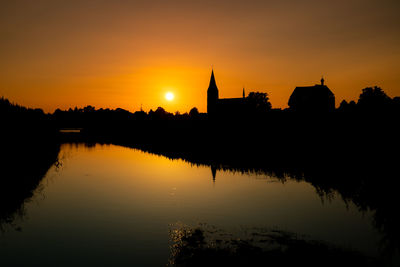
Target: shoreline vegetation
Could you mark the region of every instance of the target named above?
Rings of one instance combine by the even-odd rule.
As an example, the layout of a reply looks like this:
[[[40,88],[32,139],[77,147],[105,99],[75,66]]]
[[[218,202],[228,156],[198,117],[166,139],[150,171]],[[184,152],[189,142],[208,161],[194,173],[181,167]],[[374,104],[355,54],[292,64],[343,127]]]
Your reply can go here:
[[[232,233],[214,226],[205,224],[201,224],[195,227],[191,226],[177,224],[170,227],[171,253],[168,266],[258,266],[262,265],[279,266],[294,266],[298,265],[311,266],[381,266],[386,263],[382,260],[376,259],[366,256],[359,252],[350,249],[346,249],[321,241],[309,239],[305,236],[300,236],[294,233],[275,229],[257,228],[243,228]]]
[[[187,114],[169,113],[162,108],[147,113],[142,111],[131,113],[125,110],[96,109],[90,105],[82,109],[57,110],[52,114],[45,114],[41,109],[30,109],[11,103],[5,98],[0,99],[2,153],[0,166],[3,172],[1,179],[0,225],[10,224],[23,213],[23,203],[29,200],[49,168],[56,163],[61,143],[70,142],[113,144],[134,148],[173,159],[181,159],[193,164],[210,166],[214,180],[218,181],[218,169],[243,172],[254,172],[273,175],[282,180],[294,179],[311,183],[322,198],[336,192],[346,201],[351,201],[362,211],[373,210],[373,224],[382,234],[383,254],[388,258],[399,253],[400,243],[400,221],[397,217],[398,190],[395,185],[399,176],[398,168],[400,97],[390,98],[378,87],[364,89],[358,102],[342,102],[338,108],[331,112],[296,112],[291,110],[257,109],[245,114],[212,118],[194,108]],[[234,260],[238,255],[222,250],[227,260]],[[195,252],[214,254],[201,248]],[[204,233],[193,231],[201,237]],[[250,256],[256,250],[250,249]],[[68,130],[60,133],[60,129]]]

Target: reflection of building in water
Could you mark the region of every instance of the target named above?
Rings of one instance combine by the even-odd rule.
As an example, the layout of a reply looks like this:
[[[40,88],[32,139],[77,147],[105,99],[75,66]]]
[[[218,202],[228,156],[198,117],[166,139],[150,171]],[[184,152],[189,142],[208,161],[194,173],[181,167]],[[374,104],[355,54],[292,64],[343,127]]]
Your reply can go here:
[[[215,182],[217,170],[217,167],[215,165],[211,165],[211,169],[213,180],[213,182]]]
[[[212,116],[217,115],[231,115],[240,114],[244,112],[246,108],[246,104],[245,91],[243,87],[243,94],[241,98],[231,98],[219,99],[219,91],[217,87],[215,79],[213,69],[212,71],[209,86],[207,92],[207,113]]]
[[[321,83],[313,86],[301,87],[296,87],[289,99],[288,104],[291,110],[298,111],[333,111],[335,108],[335,97],[331,90],[324,84],[324,80],[322,77]]]

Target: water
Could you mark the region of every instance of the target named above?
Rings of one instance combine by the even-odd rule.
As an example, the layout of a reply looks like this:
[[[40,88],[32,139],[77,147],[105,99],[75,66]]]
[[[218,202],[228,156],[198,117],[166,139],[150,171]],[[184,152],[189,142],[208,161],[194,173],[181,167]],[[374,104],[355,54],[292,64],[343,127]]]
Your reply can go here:
[[[378,255],[380,235],[373,225],[371,212],[362,212],[352,203],[346,203],[337,195],[321,198],[314,187],[306,182],[298,182],[289,178],[285,181],[263,174],[245,174],[238,172],[218,171],[214,181],[210,167],[193,165],[181,160],[174,160],[133,149],[112,145],[97,145],[89,147],[83,144],[63,144],[59,156],[59,163],[50,168],[30,201],[24,204],[23,214],[10,226],[6,225],[0,238],[0,254],[2,266],[85,266],[165,266],[170,256],[170,227],[179,224],[194,226],[205,223],[233,233],[252,227],[278,229],[297,233],[311,239],[322,240],[346,248],[358,250],[368,255]]]

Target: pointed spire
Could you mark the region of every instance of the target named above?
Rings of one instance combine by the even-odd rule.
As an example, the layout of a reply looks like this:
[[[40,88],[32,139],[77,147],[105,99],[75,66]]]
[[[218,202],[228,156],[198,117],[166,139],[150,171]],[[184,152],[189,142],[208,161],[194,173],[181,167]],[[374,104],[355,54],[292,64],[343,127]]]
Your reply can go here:
[[[210,81],[209,88],[217,88],[217,86],[215,80],[213,69],[212,70]]]
[[[245,98],[245,88],[243,86],[243,98]]]
[[[217,109],[217,105],[219,97],[219,94],[217,86],[215,80],[213,69],[212,70],[209,87],[207,91],[207,113],[210,114],[215,113],[216,109]]]
[[[325,81],[322,75],[321,81],[321,85],[324,86],[324,81]]]

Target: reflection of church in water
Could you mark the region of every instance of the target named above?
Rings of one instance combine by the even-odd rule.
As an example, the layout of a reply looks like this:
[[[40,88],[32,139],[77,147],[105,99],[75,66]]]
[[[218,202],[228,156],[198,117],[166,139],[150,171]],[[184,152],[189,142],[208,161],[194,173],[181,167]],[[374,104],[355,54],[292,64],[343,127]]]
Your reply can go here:
[[[216,176],[217,172],[217,167],[213,165],[211,165],[212,178],[214,183],[215,183]]]

